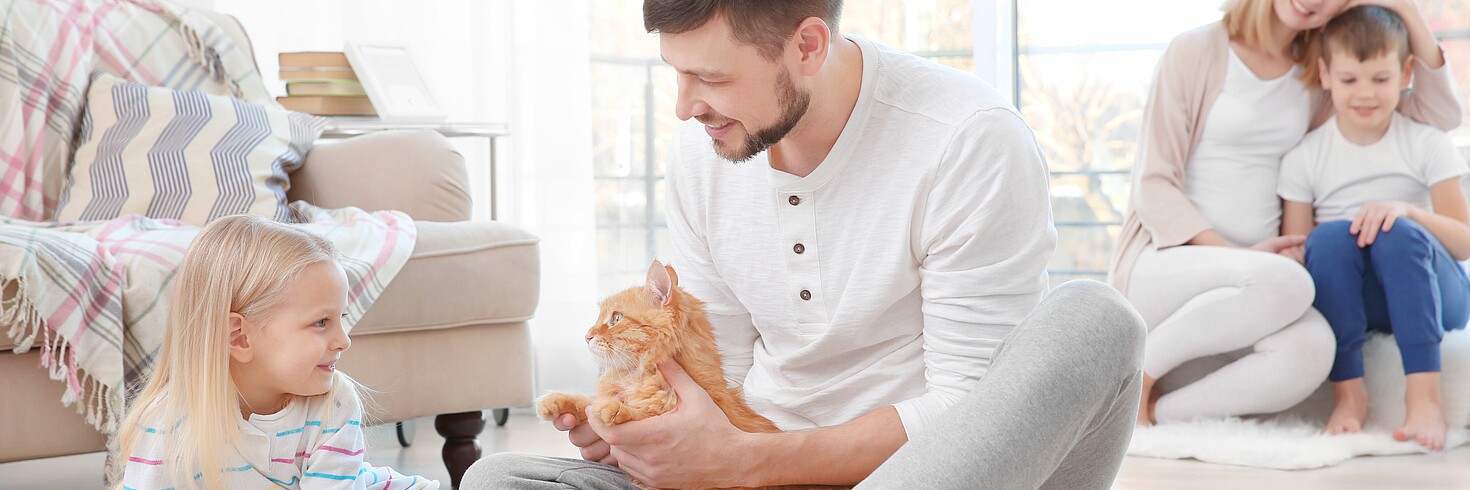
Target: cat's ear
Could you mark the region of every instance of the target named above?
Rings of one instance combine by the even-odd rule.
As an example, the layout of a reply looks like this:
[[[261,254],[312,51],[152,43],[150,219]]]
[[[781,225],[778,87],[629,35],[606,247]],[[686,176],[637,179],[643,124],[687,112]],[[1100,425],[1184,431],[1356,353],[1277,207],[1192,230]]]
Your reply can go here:
[[[665,268],[670,279],[671,286],[676,287],[678,286],[678,278],[677,274],[672,266],[668,265],[664,265],[664,269]]]
[[[647,289],[657,300],[662,305],[668,305],[672,297],[672,291],[676,280],[671,269],[666,267],[658,261],[654,261],[649,268],[647,275]]]

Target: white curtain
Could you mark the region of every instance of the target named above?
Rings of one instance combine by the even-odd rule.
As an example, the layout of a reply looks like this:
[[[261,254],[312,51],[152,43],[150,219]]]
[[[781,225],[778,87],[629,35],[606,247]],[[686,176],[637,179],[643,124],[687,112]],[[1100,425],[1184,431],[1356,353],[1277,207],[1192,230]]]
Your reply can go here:
[[[541,237],[541,300],[531,325],[537,358],[538,392],[555,389],[592,392],[598,370],[583,341],[584,330],[595,320],[597,294],[588,59],[588,1],[447,0],[426,2],[382,0],[195,0],[189,3],[236,16],[250,35],[263,78],[274,93],[284,96],[284,85],[278,81],[277,54],[284,51],[341,51],[346,41],[401,42],[408,46],[428,83],[450,111],[450,120],[507,123],[512,136],[499,140],[497,219],[525,228]],[[465,157],[474,192],[476,219],[489,219],[488,147],[482,138],[465,138],[453,140]],[[493,373],[486,373],[486,382],[493,382]]]

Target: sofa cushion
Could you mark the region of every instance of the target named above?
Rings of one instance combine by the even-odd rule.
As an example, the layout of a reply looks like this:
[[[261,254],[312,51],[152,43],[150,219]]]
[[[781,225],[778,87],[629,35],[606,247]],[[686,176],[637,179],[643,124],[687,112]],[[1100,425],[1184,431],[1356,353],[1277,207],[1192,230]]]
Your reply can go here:
[[[530,233],[510,225],[493,221],[438,222],[416,221],[418,236],[413,253],[405,265],[351,332],[354,337],[376,333],[442,329],[470,325],[518,322],[531,318],[539,298],[539,239]]]
[[[356,207],[369,211],[390,209],[403,212],[417,220],[452,222],[471,219],[472,203],[464,159],[442,134],[427,130],[384,130],[333,142],[326,140],[312,149],[302,166],[290,176],[292,185],[288,194],[291,201],[302,200],[327,208]]]
[[[323,128],[324,120],[271,105],[262,105],[196,91],[178,91],[126,81],[106,73],[97,73],[89,87],[78,149],[59,203],[58,220],[109,220],[129,213],[178,220],[201,226],[216,218],[236,214],[256,214],[282,221],[294,221],[286,200],[288,172],[298,167]]]

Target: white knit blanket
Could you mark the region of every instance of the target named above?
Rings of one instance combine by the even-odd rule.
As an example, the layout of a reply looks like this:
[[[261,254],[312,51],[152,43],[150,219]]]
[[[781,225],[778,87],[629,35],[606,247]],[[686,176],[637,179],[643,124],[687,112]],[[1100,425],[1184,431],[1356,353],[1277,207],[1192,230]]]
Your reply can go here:
[[[1167,424],[1136,429],[1128,451],[1128,455],[1170,459],[1193,459],[1212,463],[1276,469],[1295,470],[1327,467],[1354,457],[1415,454],[1427,452],[1416,443],[1395,441],[1390,433],[1402,424],[1404,413],[1404,375],[1398,350],[1391,336],[1371,334],[1365,348],[1365,382],[1370,394],[1370,412],[1363,433],[1330,437],[1322,432],[1332,408],[1331,386],[1326,384],[1304,402],[1283,413],[1265,417],[1219,419]],[[1451,428],[1445,450],[1470,443],[1470,333],[1458,330],[1446,334],[1442,343],[1442,387],[1447,419]]]

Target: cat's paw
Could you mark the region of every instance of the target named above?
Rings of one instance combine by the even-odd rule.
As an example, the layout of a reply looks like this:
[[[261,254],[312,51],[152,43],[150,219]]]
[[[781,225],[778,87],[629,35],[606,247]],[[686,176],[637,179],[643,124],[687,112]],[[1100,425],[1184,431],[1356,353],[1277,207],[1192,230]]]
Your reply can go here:
[[[574,415],[578,425],[587,422],[586,410],[591,401],[587,396],[564,393],[550,393],[537,400],[536,407],[537,415],[543,420],[550,421],[564,413],[570,413]]]
[[[604,424],[611,425],[620,424],[632,420],[632,411],[620,400],[613,397],[600,398],[592,403],[592,415]]]
[[[679,399],[677,394],[671,387],[670,389],[657,391],[651,400],[654,402],[653,411],[656,414],[663,414],[671,411],[678,407]]]

